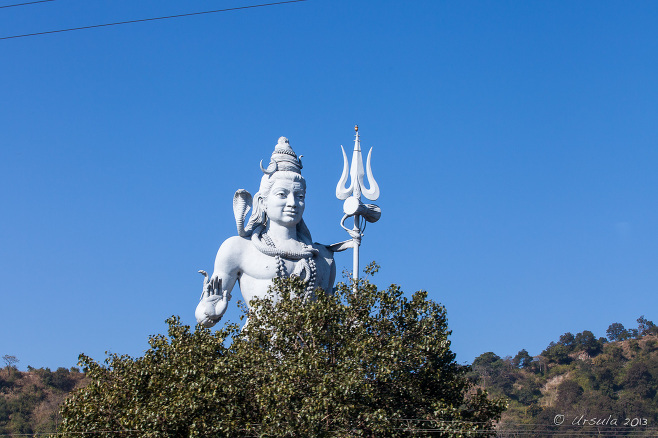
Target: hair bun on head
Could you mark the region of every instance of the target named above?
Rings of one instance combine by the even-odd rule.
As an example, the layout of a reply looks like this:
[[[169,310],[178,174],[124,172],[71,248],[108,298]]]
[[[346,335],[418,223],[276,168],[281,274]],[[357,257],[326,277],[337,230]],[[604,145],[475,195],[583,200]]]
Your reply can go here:
[[[291,171],[301,175],[301,171],[302,167],[301,158],[297,156],[291,147],[287,138],[283,136],[279,138],[272,154],[270,162],[266,170],[264,167],[261,160],[260,167],[264,174],[270,175],[277,171]]]

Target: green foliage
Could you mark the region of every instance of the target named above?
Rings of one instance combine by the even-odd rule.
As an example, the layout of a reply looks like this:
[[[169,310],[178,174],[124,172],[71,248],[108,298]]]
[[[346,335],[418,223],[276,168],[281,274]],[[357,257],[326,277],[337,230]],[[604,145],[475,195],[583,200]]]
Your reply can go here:
[[[642,315],[637,319],[638,325],[638,336],[642,336],[650,334],[658,334],[658,327],[653,322],[648,320]]]
[[[566,411],[571,409],[584,393],[583,389],[578,383],[573,380],[568,379],[559,384],[557,388],[558,395],[557,400],[557,405],[562,411]]]
[[[610,341],[621,341],[630,338],[630,334],[621,323],[614,323],[610,325],[606,331],[607,336]]]
[[[49,382],[49,385],[57,389],[67,392],[71,391],[75,385],[75,380],[71,377],[71,373],[67,368],[59,367],[56,371],[51,374],[51,378]]]
[[[531,366],[533,359],[529,354],[526,349],[521,349],[513,359],[513,364],[515,367],[527,369]]]
[[[537,403],[541,394],[541,386],[537,380],[531,378],[525,379],[521,378],[516,394],[512,395],[522,404],[528,406],[532,405]]]
[[[502,395],[510,397],[512,393],[514,384],[518,375],[517,368],[509,358],[502,359],[492,352],[488,352],[482,354],[474,360],[472,367],[473,371],[470,375],[471,379],[479,377],[482,385],[486,388],[495,388],[496,395]]]
[[[583,352],[587,353],[589,356],[593,356],[601,352],[604,344],[606,342],[604,338],[597,339],[591,331],[586,330],[574,336],[569,332],[562,335],[557,343],[551,342],[546,349],[542,352],[541,356],[551,362],[561,365],[567,365],[572,362],[574,353]]]
[[[642,361],[634,361],[627,367],[623,382],[627,388],[645,398],[652,398],[656,393],[656,387],[658,382],[656,382],[646,362]]]
[[[474,389],[466,377],[469,367],[457,364],[451,350],[445,308],[427,299],[426,292],[417,292],[408,300],[396,285],[381,291],[367,281],[359,282],[357,294],[352,292],[352,285],[339,284],[333,296],[318,290],[315,301],[300,301],[304,285],[299,279],[275,280],[274,288],[281,298],[275,303],[270,300],[255,300],[246,328],[241,331],[234,325],[226,325],[215,332],[199,327],[194,331],[170,317],[168,335],[151,336],[149,349],[142,358],[110,355],[104,366],[83,355],[81,361],[92,383],[73,394],[63,406],[61,431],[67,436],[78,436],[75,432],[92,432],[97,436],[191,437],[228,436],[326,437],[331,436],[408,436],[415,431],[432,428],[434,436],[493,436],[493,422],[505,408],[502,401],[489,399],[484,391]]]
[[[547,348],[542,352],[542,356],[546,358],[550,361],[559,364],[566,364],[570,363],[572,359],[569,355],[571,351],[567,346],[557,343],[551,342]]]
[[[561,334],[558,344],[564,347],[566,352],[569,353],[573,351],[577,346],[576,339],[572,333],[568,332],[562,335]]]
[[[473,363],[473,367],[490,367],[495,366],[495,364],[501,360],[500,356],[499,356],[492,352],[487,352],[482,354],[475,359]]]
[[[577,334],[574,341],[576,350],[581,350],[585,351],[588,355],[592,356],[598,354],[602,350],[603,346],[603,342],[599,339],[598,340],[590,330],[586,330],[582,332]]]

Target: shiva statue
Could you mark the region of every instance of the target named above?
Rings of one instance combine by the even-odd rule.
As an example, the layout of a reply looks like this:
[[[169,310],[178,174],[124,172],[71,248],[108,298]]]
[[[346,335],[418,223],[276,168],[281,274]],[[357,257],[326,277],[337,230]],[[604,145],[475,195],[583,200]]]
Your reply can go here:
[[[305,204],[306,182],[301,173],[302,163],[291,147],[287,138],[280,136],[267,168],[260,167],[264,174],[258,191],[253,198],[246,190],[239,190],[234,194],[233,209],[239,234],[224,241],[217,252],[213,273],[210,279],[205,271],[200,271],[205,277],[202,295],[195,312],[197,322],[206,327],[211,327],[219,321],[226,311],[236,281],[247,305],[255,298],[271,297],[269,290],[273,279],[279,277],[299,276],[306,283],[305,298],[312,297],[316,287],[331,292],[335,280],[336,268],[334,262],[334,253],[351,247],[349,241],[329,246],[313,243],[310,233],[303,219]],[[253,209],[248,222],[244,225],[249,209]]]

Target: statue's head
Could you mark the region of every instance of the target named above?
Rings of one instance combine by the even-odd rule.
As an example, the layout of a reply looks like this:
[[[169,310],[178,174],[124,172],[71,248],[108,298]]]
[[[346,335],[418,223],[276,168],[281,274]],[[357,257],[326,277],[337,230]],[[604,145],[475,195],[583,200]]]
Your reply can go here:
[[[311,244],[311,236],[302,218],[306,188],[306,183],[301,173],[302,166],[300,157],[295,154],[291,147],[287,138],[280,137],[272,155],[270,162],[266,170],[261,164],[261,169],[264,174],[261,180],[259,191],[254,197],[254,204],[252,214],[246,229],[252,230],[260,225],[267,225],[269,218],[267,212],[268,208],[273,209],[284,210],[270,213],[278,219],[283,214],[282,221],[287,221],[297,227],[298,236],[306,243]],[[284,206],[282,201],[276,200],[283,197],[294,199]]]

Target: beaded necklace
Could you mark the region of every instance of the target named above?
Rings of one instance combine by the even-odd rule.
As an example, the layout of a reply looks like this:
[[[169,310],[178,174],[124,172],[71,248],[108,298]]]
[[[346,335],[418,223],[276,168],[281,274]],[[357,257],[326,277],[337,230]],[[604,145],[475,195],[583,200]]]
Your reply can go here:
[[[283,258],[294,261],[299,260],[292,274],[301,278],[307,285],[305,289],[305,298],[311,296],[316,287],[317,275],[317,269],[314,257],[318,255],[319,251],[311,246],[300,242],[302,246],[301,251],[288,251],[277,248],[274,242],[268,234],[264,232],[264,227],[262,225],[254,231],[251,237],[252,242],[259,251],[264,254],[275,258],[277,265],[277,278],[285,278],[289,277]]]

